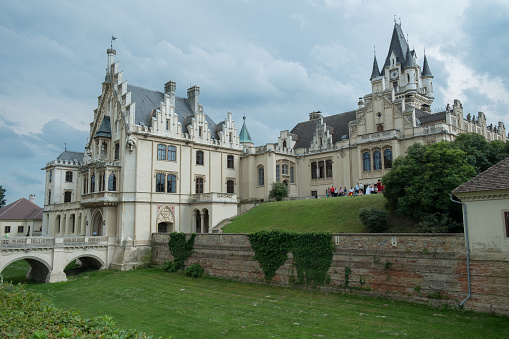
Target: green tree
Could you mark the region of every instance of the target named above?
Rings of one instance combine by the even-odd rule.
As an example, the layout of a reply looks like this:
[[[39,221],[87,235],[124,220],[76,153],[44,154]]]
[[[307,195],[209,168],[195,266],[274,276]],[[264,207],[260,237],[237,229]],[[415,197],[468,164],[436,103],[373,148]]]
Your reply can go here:
[[[430,214],[439,213],[448,216],[455,221],[461,220],[461,209],[459,205],[451,202],[449,196],[451,191],[474,176],[476,172],[474,168],[467,160],[466,153],[456,147],[453,143],[441,142],[426,146],[415,144],[408,148],[407,154],[396,159],[391,171],[383,177],[382,181],[385,186],[384,195],[387,200],[388,207],[410,217],[421,218]]]
[[[0,208],[4,206],[5,206],[6,202],[5,198],[5,194],[6,190],[0,185]]]
[[[269,197],[274,199],[275,197],[276,201],[280,201],[287,196],[288,190],[288,189],[285,183],[281,182],[274,182],[273,184],[272,182],[272,187],[269,193]]]
[[[509,156],[509,144],[498,140],[488,142],[482,135],[474,133],[462,133],[451,144],[465,152],[467,161],[475,168],[477,175],[500,161]]]

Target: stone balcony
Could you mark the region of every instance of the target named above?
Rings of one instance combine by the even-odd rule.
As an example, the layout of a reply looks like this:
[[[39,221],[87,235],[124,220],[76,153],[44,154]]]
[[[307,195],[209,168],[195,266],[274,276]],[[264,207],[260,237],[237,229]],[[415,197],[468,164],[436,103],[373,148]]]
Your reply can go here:
[[[119,192],[96,192],[94,193],[83,194],[81,197],[81,205],[85,207],[90,206],[100,206],[117,205],[119,201]]]
[[[224,193],[210,192],[212,193],[207,193],[193,194],[189,195],[189,203],[238,203],[237,193]]]
[[[357,138],[357,143],[359,144],[369,142],[384,140],[395,139],[399,138],[399,131],[395,129],[391,130],[387,130],[385,131],[366,134],[359,135]]]

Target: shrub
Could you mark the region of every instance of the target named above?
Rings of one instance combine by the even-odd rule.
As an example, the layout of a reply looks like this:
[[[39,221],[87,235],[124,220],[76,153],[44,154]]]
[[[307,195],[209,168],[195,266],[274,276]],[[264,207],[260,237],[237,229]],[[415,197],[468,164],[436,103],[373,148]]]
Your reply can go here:
[[[196,235],[194,232],[187,241],[185,233],[172,232],[168,243],[170,252],[174,259],[175,271],[179,271],[184,270],[184,263],[193,252],[194,242]]]
[[[288,188],[285,183],[281,182],[274,182],[273,184],[272,182],[272,187],[269,193],[269,197],[274,199],[275,197],[276,201],[280,201],[286,197],[287,197],[288,193]]]
[[[204,272],[204,271],[203,267],[199,264],[197,263],[195,263],[185,269],[185,274],[190,277],[194,278],[198,278],[202,276]]]
[[[161,269],[170,272],[174,272],[178,271],[179,268],[177,263],[172,260],[165,262],[161,267]]]
[[[423,216],[418,226],[419,231],[423,233],[438,233],[459,232],[463,232],[463,225],[460,223],[454,221],[445,214],[437,213]]]
[[[372,207],[370,208],[364,208],[359,211],[359,216],[363,224],[370,233],[376,233],[383,232],[387,227],[387,222],[388,212],[381,210]]]

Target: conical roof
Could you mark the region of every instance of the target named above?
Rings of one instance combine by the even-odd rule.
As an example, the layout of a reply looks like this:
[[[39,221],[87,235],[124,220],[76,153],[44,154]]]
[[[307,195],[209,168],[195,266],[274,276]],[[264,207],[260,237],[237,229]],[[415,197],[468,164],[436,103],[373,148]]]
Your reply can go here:
[[[253,143],[253,142],[247,129],[245,121],[246,117],[244,115],[243,120],[243,125],[240,132],[239,139],[240,143]]]
[[[411,67],[416,67],[416,64],[413,57],[413,53],[410,50],[408,46],[407,47],[406,55],[404,65],[404,69]]]
[[[388,53],[384,64],[384,68],[390,65],[390,57],[392,52],[394,52],[399,63],[404,64],[406,58],[405,54],[408,48],[408,44],[405,38],[400,25],[395,23]]]
[[[371,75],[370,80],[374,78],[380,77],[381,76],[378,65],[376,57],[376,55],[375,54],[374,58],[372,74]]]
[[[424,55],[424,59],[422,75],[423,77],[428,76],[433,77],[433,76],[430,70],[427,59],[425,53]]]

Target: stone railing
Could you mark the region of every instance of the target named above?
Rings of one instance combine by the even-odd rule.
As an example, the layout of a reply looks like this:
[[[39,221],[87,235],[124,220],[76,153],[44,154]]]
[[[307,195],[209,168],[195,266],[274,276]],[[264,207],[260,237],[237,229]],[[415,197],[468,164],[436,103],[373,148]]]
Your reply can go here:
[[[0,239],[0,250],[9,249],[38,248],[69,247],[94,246],[103,246],[114,241],[114,237],[102,236],[80,236],[76,237],[27,237]]]
[[[117,192],[113,192],[109,191],[107,192],[98,192],[85,194],[81,195],[81,204],[83,205],[100,203],[98,204],[113,204],[118,203],[119,199],[119,193]]]
[[[399,136],[399,131],[397,130],[388,130],[386,131],[378,132],[366,134],[359,135],[357,139],[358,141],[363,142],[369,142],[379,140],[385,140],[389,139],[398,138]]]
[[[207,193],[193,194],[189,196],[189,202],[228,202],[237,203],[237,194],[233,193],[224,193],[210,192],[212,193]]]

